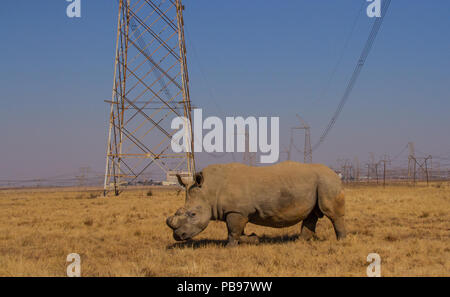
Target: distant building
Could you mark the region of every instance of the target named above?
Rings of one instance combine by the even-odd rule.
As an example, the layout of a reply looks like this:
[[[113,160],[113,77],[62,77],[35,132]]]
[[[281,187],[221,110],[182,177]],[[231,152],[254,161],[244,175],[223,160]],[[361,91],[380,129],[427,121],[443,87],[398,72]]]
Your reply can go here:
[[[163,181],[162,184],[164,186],[179,185],[178,180],[176,175],[178,174],[179,175],[184,179],[192,179],[192,176],[188,173],[190,172],[182,171],[168,171],[166,175],[166,181]]]

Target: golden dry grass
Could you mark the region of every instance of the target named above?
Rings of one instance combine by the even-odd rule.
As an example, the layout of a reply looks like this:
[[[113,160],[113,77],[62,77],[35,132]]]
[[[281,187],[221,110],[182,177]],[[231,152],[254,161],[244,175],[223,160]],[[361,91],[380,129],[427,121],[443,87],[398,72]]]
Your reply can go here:
[[[277,229],[248,225],[246,232],[254,232],[263,237],[260,245],[244,245],[234,248],[223,248],[226,231],[224,223],[214,222],[190,244],[175,244],[165,222],[165,218],[183,204],[184,198],[174,190],[152,189],[153,195],[147,196],[147,190],[141,189],[130,190],[118,198],[95,198],[101,191],[80,191],[76,189],[12,190],[0,190],[0,276],[66,276],[66,256],[71,253],[81,254],[82,276],[366,276],[366,258],[369,253],[378,253],[382,259],[382,276],[450,276],[450,186],[446,185],[414,188],[404,186],[380,187],[350,187],[346,189],[348,238],[337,243],[330,221],[325,218],[319,221],[317,229],[318,239],[308,242],[296,240],[301,225],[283,229]]]

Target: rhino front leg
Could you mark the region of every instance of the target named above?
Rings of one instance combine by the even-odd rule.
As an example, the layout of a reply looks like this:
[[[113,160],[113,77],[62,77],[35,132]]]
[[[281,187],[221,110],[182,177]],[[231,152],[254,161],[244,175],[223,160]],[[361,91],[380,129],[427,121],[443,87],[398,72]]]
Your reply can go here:
[[[245,217],[240,214],[236,213],[231,213],[226,216],[226,222],[228,230],[228,240],[227,247],[230,247],[238,245],[246,225],[248,222],[248,218]]]

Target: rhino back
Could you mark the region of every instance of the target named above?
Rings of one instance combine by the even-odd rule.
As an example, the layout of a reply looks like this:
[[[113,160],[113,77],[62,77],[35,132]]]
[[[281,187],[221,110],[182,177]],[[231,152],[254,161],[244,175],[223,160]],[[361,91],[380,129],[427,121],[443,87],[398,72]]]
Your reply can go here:
[[[213,208],[213,218],[223,220],[228,213],[237,212],[249,218],[251,223],[276,227],[282,227],[295,224],[304,219],[315,206],[317,197],[317,188],[319,181],[319,175],[327,175],[332,180],[334,172],[322,165],[314,165],[292,162],[284,162],[272,166],[262,167],[252,167],[237,163],[207,166],[203,171],[205,182],[204,187]]]

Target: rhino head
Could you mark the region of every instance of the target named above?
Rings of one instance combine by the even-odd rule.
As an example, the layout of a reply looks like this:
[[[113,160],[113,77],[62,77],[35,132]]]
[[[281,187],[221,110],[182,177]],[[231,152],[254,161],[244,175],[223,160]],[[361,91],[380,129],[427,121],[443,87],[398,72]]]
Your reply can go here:
[[[178,181],[186,190],[186,201],[185,206],[176,211],[175,215],[168,217],[166,221],[167,225],[173,230],[173,236],[176,241],[184,241],[192,238],[204,230],[208,225],[211,218],[211,207],[207,201],[203,196],[202,189],[203,182],[204,180],[201,172],[195,175],[194,179],[188,181],[184,180],[180,175],[177,175]]]

